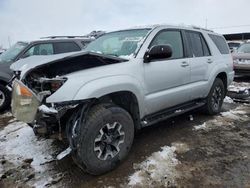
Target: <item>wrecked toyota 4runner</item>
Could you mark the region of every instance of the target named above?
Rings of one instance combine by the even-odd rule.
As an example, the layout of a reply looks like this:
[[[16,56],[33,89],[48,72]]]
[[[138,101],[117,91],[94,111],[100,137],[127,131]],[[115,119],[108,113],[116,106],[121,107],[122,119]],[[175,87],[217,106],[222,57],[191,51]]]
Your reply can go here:
[[[224,38],[216,33],[199,28],[167,26],[162,25],[118,31],[105,34],[89,45],[84,52],[57,55],[48,57],[32,57],[19,61],[11,66],[16,76],[13,82],[12,112],[16,118],[29,124],[36,134],[48,137],[54,135],[58,135],[60,139],[66,138],[70,146],[73,159],[84,171],[95,175],[104,173],[113,169],[125,158],[131,148],[135,132],[143,127],[151,125],[170,117],[181,114],[193,109],[201,107],[209,114],[219,113],[229,84],[232,82],[234,74],[232,58]]]

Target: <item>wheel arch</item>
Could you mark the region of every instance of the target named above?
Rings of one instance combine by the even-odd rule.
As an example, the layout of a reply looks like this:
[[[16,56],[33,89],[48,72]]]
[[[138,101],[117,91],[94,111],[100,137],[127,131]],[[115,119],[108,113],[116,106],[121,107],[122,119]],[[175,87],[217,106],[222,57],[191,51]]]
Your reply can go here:
[[[136,95],[133,92],[124,90],[126,91],[118,91],[107,94],[97,99],[99,103],[107,103],[111,102],[126,110],[131,116],[134,122],[135,128],[135,130],[137,130],[141,129],[140,116],[140,109],[138,99]]]
[[[221,73],[217,74],[216,78],[218,78],[222,80],[225,90],[225,96],[227,92],[228,83],[227,80],[228,80],[226,72],[219,72]]]

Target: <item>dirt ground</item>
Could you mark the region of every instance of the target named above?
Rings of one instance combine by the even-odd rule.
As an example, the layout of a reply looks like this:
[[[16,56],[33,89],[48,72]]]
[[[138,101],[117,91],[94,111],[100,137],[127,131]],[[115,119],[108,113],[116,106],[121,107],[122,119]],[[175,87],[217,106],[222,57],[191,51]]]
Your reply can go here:
[[[34,136],[32,130],[28,126],[13,119],[10,114],[5,114],[0,116],[0,188],[19,187],[110,187],[240,187],[250,187],[250,104],[236,103],[229,99],[227,99],[223,106],[223,112],[216,116],[208,116],[196,111],[191,112],[144,129],[136,135],[132,149],[128,157],[118,168],[111,172],[101,176],[93,176],[83,173],[73,162],[69,155],[61,160],[55,160],[56,156],[67,147],[57,141],[39,139]],[[250,84],[244,83],[244,86],[250,88]],[[237,80],[242,82],[247,80]]]

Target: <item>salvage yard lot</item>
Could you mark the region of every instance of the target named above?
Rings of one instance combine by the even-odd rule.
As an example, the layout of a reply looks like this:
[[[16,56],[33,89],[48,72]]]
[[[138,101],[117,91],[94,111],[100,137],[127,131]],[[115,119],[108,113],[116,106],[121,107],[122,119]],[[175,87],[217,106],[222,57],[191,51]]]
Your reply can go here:
[[[58,162],[55,157],[67,147],[51,139],[47,140],[36,138],[33,133],[32,129],[23,123],[17,122],[7,113],[0,116],[0,187],[33,187],[136,187],[219,187],[250,187],[250,104],[235,103],[227,97],[223,106],[223,111],[220,115],[214,116],[207,116],[202,114],[198,111],[188,113],[183,115],[157,124],[157,125],[144,129],[137,134],[131,151],[126,161],[115,170],[107,174],[100,176],[91,176],[84,173],[74,164],[70,156],[68,156]],[[250,88],[250,83],[233,83],[236,85]]]

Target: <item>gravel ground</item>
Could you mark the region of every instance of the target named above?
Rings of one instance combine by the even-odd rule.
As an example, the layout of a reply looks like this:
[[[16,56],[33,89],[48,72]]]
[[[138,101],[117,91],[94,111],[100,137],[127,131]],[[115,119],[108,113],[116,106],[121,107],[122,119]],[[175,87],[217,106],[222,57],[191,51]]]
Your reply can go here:
[[[202,114],[198,111],[188,113],[183,115],[160,123],[152,127],[146,128],[141,131],[137,134],[131,151],[127,159],[118,168],[111,172],[101,176],[91,176],[82,172],[73,162],[70,156],[66,157],[59,161],[55,158],[66,146],[59,142],[51,139],[47,140],[36,138],[31,129],[25,124],[15,121],[8,112],[0,116],[0,187],[93,187],[250,187],[250,104],[236,103],[227,97],[223,106],[223,112],[216,116],[207,116]],[[243,86],[250,88],[250,83],[248,86],[246,81]],[[233,83],[237,87],[241,84]]]

